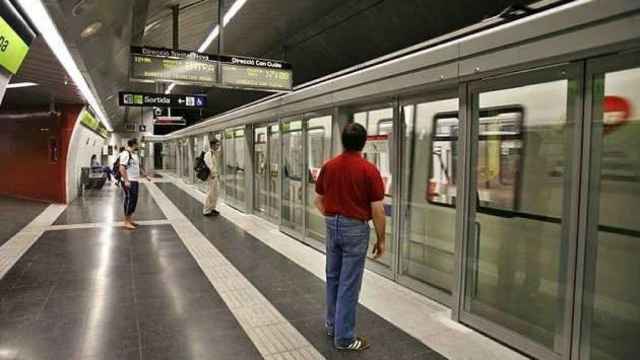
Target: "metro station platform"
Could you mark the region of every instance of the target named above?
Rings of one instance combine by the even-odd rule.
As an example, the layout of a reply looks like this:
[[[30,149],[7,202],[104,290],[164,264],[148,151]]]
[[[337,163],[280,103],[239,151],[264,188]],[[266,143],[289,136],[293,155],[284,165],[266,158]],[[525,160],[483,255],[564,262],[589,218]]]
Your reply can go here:
[[[193,187],[166,175],[142,185],[137,213],[139,227],[132,232],[121,227],[121,192],[114,185],[87,192],[69,205],[45,205],[2,198],[0,208],[9,209],[15,230],[3,223],[0,251],[0,359],[268,359],[272,360],[317,359],[521,359],[525,357],[472,330],[452,321],[449,309],[373,273],[366,271],[358,317],[358,333],[368,338],[372,347],[363,353],[343,353],[335,351],[324,329],[324,255],[282,234],[273,224],[251,215],[245,215],[225,205],[220,206],[222,217],[202,217],[201,210],[204,195]]]

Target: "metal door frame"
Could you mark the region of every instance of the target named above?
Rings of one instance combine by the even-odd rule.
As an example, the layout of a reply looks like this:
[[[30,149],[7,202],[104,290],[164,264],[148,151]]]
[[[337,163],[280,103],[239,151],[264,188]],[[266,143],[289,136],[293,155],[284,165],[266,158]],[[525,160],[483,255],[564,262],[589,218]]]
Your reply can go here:
[[[464,160],[460,165],[462,171],[458,174],[466,177],[465,186],[458,189],[465,192],[462,206],[459,210],[458,219],[458,228],[462,247],[460,257],[460,279],[456,294],[457,308],[453,315],[456,320],[465,323],[507,343],[520,350],[541,359],[569,359],[571,354],[572,322],[575,290],[576,258],[579,196],[580,192],[580,159],[583,119],[582,113],[583,105],[582,93],[584,78],[582,64],[562,64],[559,65],[491,78],[478,80],[461,87],[460,92],[465,93],[466,99],[464,103],[467,110],[461,129],[464,136],[463,156]],[[476,237],[476,226],[471,226],[470,219],[476,219],[476,197],[470,195],[471,189],[476,189],[476,163],[475,156],[478,150],[478,141],[479,125],[475,117],[479,110],[479,93],[504,89],[510,89],[553,81],[564,80],[569,81],[567,92],[568,101],[567,108],[567,124],[574,124],[574,129],[571,135],[572,147],[567,156],[567,160],[572,160],[567,169],[570,173],[563,186],[564,207],[563,211],[562,242],[565,264],[561,263],[561,270],[567,270],[563,273],[564,285],[564,315],[561,323],[557,330],[565,332],[564,340],[558,345],[560,352],[556,352],[512,330],[465,310],[465,300],[466,285],[469,280],[468,272],[473,270],[468,264],[468,250],[471,243]],[[576,84],[573,95],[571,85],[572,81]]]
[[[302,204],[303,210],[301,229],[298,231],[284,224],[284,219],[283,215],[284,209],[283,203],[284,185],[285,180],[284,171],[279,174],[280,182],[280,213],[279,230],[284,233],[298,240],[303,241],[304,235],[304,203]],[[279,120],[280,124],[280,164],[281,170],[284,170],[284,137],[285,133],[283,130],[284,124],[297,121],[301,121],[301,127],[300,129],[303,151],[304,152],[305,143],[303,134],[304,130],[304,121],[302,113],[301,114],[284,117]],[[301,184],[303,193],[303,197],[302,201],[304,202],[304,192],[306,188],[304,178],[301,180]],[[293,205],[293,198],[289,200]],[[291,209],[295,212],[295,209],[292,205]],[[304,165],[304,160],[302,165]]]
[[[404,261],[401,253],[402,245],[400,243],[401,235],[406,229],[409,202],[408,195],[409,189],[405,189],[404,168],[405,163],[409,159],[405,159],[404,148],[407,145],[405,136],[406,130],[404,123],[404,106],[414,106],[413,119],[415,119],[417,113],[416,109],[419,104],[451,99],[459,99],[458,111],[462,112],[462,102],[459,96],[459,91],[458,84],[451,84],[444,87],[440,85],[424,89],[419,95],[405,96],[400,98],[398,106],[400,115],[399,117],[398,146],[397,153],[399,158],[398,163],[397,172],[400,176],[400,196],[397,207],[399,212],[397,226],[397,259],[396,278],[397,282],[418,292],[425,296],[449,307],[453,309],[453,296],[456,286],[456,282],[459,276],[456,264],[457,254],[459,250],[456,245],[457,218],[453,229],[454,233],[454,271],[452,275],[454,281],[450,294],[443,290],[435,287],[427,283],[406,275],[401,272],[402,266]],[[459,129],[461,129],[462,120],[459,116]],[[459,187],[458,179],[456,179],[456,186]],[[455,207],[456,215],[459,210]],[[458,141],[460,141],[460,134]]]
[[[398,204],[400,193],[400,188],[399,167],[400,161],[398,156],[391,171],[394,176],[391,190],[392,204],[392,212],[391,216],[393,227],[390,237],[393,242],[393,246],[389,246],[389,239],[387,239],[387,252],[392,252],[391,261],[388,267],[367,257],[366,262],[366,268],[371,271],[394,281],[396,281],[397,268],[398,264],[398,250],[399,250],[397,225],[399,219]],[[388,109],[392,109],[392,147],[395,155],[400,156],[397,151],[399,147],[398,141],[399,127],[399,101],[397,96],[369,100],[363,103],[347,104],[338,107],[338,113],[343,121],[354,121],[354,114],[362,112],[367,112],[367,126],[369,119],[369,112],[379,110]],[[338,124],[340,130],[345,124]],[[367,127],[368,135],[369,131]]]
[[[303,121],[302,125],[303,147],[303,200],[303,225],[301,241],[314,248],[322,252],[326,252],[326,244],[309,236],[308,235],[308,224],[307,207],[309,199],[308,198],[308,183],[309,169],[308,156],[309,158],[308,140],[309,120],[329,116],[331,117],[329,140],[332,144],[334,134],[334,108],[330,108],[306,113],[302,117]],[[332,155],[332,145],[330,143],[329,154],[330,159]]]
[[[262,122],[251,125],[253,126],[253,136],[255,137],[257,133],[256,130],[261,128],[265,128],[265,160],[269,166],[270,170],[270,162],[269,164],[270,157],[269,150],[270,146],[269,141],[270,122]],[[258,201],[254,198],[253,205],[251,209],[251,213],[264,219],[269,221],[273,221],[268,215],[269,198],[267,197],[265,206],[265,210],[261,212],[257,209]],[[257,173],[254,169],[252,185],[254,189],[253,191],[254,197],[260,197],[259,191],[257,189]],[[255,148],[256,142],[254,137],[252,145],[252,151],[253,165],[256,166],[257,164],[256,153]],[[268,182],[268,176],[265,180],[265,182]]]
[[[603,80],[606,73],[628,70],[640,68],[640,51],[635,49],[629,52],[601,57],[587,60],[585,65],[584,108],[584,121],[582,135],[583,139],[582,148],[582,159],[580,199],[579,218],[577,267],[575,280],[576,284],[573,318],[572,339],[572,359],[579,360],[588,360],[591,356],[591,324],[592,314],[583,307],[587,305],[585,298],[595,287],[595,278],[597,267],[597,251],[598,239],[594,242],[589,242],[589,233],[598,231],[598,223],[590,220],[590,214],[599,214],[599,181],[592,182],[600,172],[600,158],[591,156],[595,149],[601,153],[602,149],[601,138],[594,138],[593,133],[594,115],[601,112],[601,105],[595,102],[595,80],[601,76]],[[598,197],[594,199],[590,198],[595,186],[598,186]]]

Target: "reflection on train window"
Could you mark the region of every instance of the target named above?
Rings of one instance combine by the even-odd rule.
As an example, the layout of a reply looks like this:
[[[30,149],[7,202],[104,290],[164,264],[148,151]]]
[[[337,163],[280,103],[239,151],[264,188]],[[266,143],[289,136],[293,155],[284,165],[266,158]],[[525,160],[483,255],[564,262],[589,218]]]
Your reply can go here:
[[[303,156],[302,151],[298,150],[302,148],[302,121],[293,121],[288,123],[283,124],[283,148],[284,152],[283,156],[284,164],[284,176],[292,180],[301,181],[303,177],[303,171],[302,167],[303,161]]]
[[[479,208],[513,211],[517,209],[517,202],[518,182],[521,165],[521,152],[523,145],[522,123],[523,119],[523,108],[519,106],[480,109],[477,175],[478,201]],[[457,158],[457,144],[459,127],[458,112],[453,112],[435,114],[434,119],[434,132],[432,138],[432,155],[433,159],[427,189],[427,197],[430,203],[451,206],[455,204],[455,185]]]
[[[308,156],[309,178],[309,183],[315,183],[319,174],[320,169],[325,161],[325,127],[313,127],[307,129],[308,137]]]

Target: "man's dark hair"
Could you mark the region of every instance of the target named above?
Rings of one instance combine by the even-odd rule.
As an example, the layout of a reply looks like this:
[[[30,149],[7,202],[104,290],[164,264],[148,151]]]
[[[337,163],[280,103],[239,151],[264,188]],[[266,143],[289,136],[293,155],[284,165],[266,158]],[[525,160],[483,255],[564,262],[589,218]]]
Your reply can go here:
[[[130,147],[131,147],[137,144],[137,140],[136,138],[132,138],[127,141],[127,145]]]
[[[346,125],[343,130],[341,136],[343,147],[346,151],[360,151],[363,149],[367,139],[367,131],[361,124],[353,122]]]

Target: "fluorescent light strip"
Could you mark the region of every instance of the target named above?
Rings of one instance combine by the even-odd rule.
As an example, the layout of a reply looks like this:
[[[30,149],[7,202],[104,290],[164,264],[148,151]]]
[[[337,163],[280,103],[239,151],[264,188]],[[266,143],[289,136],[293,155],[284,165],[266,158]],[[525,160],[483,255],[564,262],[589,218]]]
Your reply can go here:
[[[248,0],[236,0],[227,13],[223,17],[223,26],[227,27],[227,25],[245,4]],[[204,52],[219,35],[220,31],[220,26],[216,25],[198,49],[197,52]],[[171,84],[169,88],[165,91],[165,95],[171,93],[175,84]]]
[[[36,86],[39,84],[32,82],[20,82],[18,83],[12,83],[7,85],[6,88],[20,88],[27,87]]]
[[[26,12],[28,16],[48,45],[52,52],[53,52],[85,99],[109,131],[113,131],[108,118],[103,112],[100,105],[69,51],[57,28],[41,0],[16,0]]]

